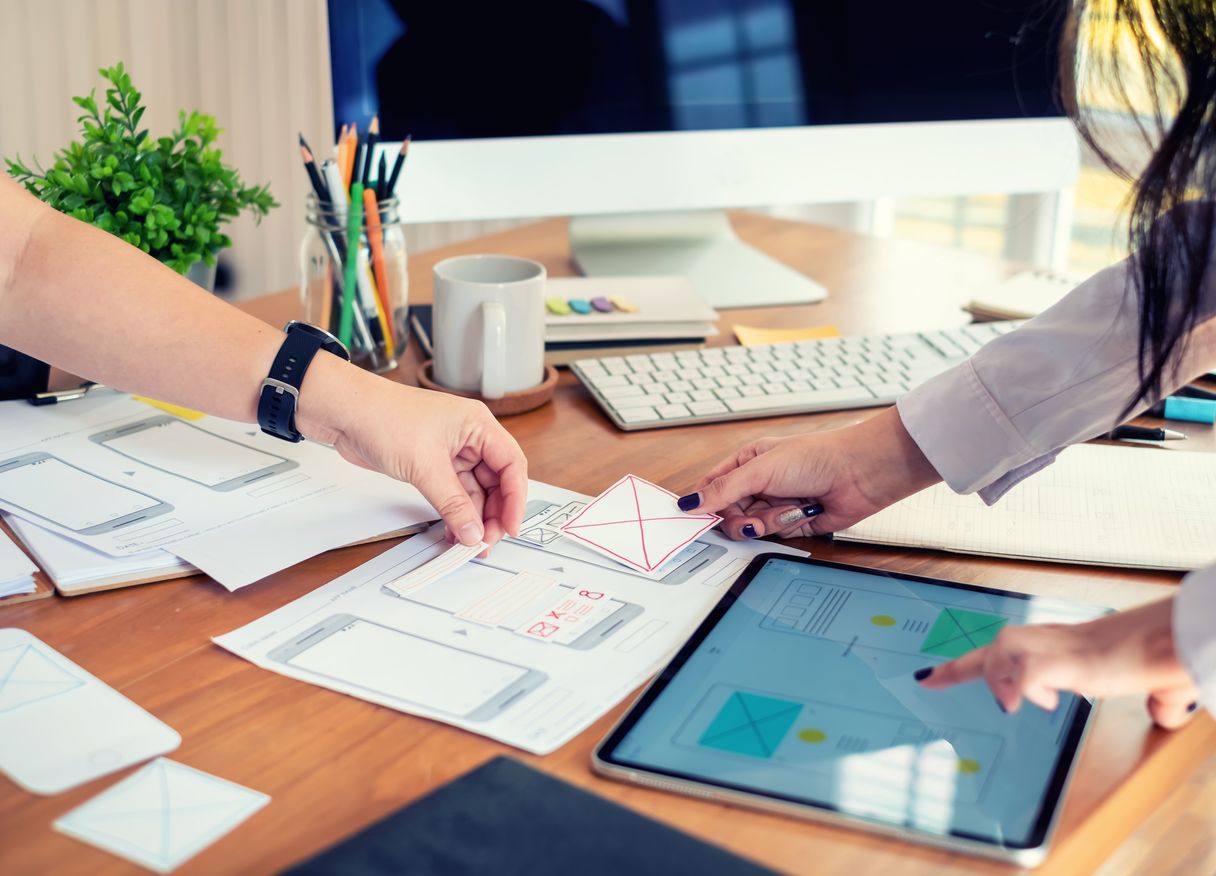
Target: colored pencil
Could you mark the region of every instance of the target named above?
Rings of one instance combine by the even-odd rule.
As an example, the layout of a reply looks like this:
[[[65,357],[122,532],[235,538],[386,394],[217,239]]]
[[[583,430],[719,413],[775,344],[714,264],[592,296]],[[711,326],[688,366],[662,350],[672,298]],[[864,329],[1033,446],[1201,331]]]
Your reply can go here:
[[[387,166],[385,153],[381,152],[379,159],[376,190],[377,188],[377,198],[382,201],[386,198],[387,186]]]
[[[358,133],[357,124],[352,123],[347,132],[344,156],[344,163],[342,168],[344,189],[349,197],[358,143]]]
[[[361,183],[356,181],[352,184],[350,193],[351,197],[347,220],[347,239],[350,244],[345,267],[343,306],[339,326],[339,339],[349,346],[353,329],[355,298],[357,294],[357,258],[353,255],[357,249],[362,229],[363,207],[363,188]]]
[[[407,156],[411,140],[411,135],[407,135],[403,141],[396,159],[386,187],[386,197],[390,198],[395,197],[395,190],[399,176],[401,172]]]
[[[375,276],[375,285],[378,295],[378,312],[383,324],[387,339],[394,352],[396,346],[395,333],[392,323],[392,311],[388,280],[382,244],[382,226],[379,214],[379,206],[373,189],[364,189],[364,197],[367,233]]]

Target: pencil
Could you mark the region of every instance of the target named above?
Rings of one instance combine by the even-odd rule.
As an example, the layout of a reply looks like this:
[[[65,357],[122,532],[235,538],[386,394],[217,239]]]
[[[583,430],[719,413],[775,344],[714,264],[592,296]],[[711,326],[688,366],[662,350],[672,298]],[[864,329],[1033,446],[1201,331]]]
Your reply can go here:
[[[347,254],[343,287],[343,306],[339,326],[339,339],[349,347],[353,326],[355,298],[357,294],[357,259],[354,255],[361,235],[363,212],[363,188],[361,183],[356,181],[351,186],[351,199],[349,207],[347,225],[347,239],[350,245],[350,250]]]
[[[375,332],[384,349],[387,358],[391,358],[392,353],[391,336],[387,319],[380,302],[373,277],[368,250],[360,246],[357,254],[358,268],[357,287],[360,295],[361,311],[366,315],[370,326],[376,330]]]
[[[369,176],[375,160],[375,152],[379,139],[380,124],[377,115],[371,120],[366,141],[366,148],[360,180],[366,190],[369,184]]]
[[[412,136],[407,134],[401,145],[386,187],[386,197],[395,197],[395,190],[397,182],[407,156]]]
[[[343,175],[344,191],[349,195],[351,184],[353,180],[352,176],[358,143],[358,133],[357,124],[352,123],[348,130],[346,140],[346,151],[344,155]]]
[[[311,185],[320,205],[324,207],[329,201],[328,193],[324,182],[321,178],[316,163],[314,155],[302,135],[300,134],[299,139],[301,154]]]
[[[363,192],[367,229],[367,235],[371,252],[375,276],[375,286],[377,293],[378,314],[385,332],[387,342],[391,344],[394,352],[396,347],[395,334],[392,325],[392,313],[387,274],[384,258],[382,240],[382,229],[379,213],[379,208],[374,190],[369,188]]]
[[[376,190],[377,188],[377,198],[382,201],[386,198],[387,188],[387,167],[385,154],[381,152],[379,159]]]

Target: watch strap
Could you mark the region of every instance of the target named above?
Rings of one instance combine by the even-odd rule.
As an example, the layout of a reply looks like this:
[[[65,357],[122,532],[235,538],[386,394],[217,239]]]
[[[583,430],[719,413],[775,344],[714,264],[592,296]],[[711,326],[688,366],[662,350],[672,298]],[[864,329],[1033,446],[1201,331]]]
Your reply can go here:
[[[264,432],[287,441],[296,442],[304,440],[295,423],[300,389],[305,373],[319,350],[325,349],[344,359],[350,358],[344,347],[325,332],[303,323],[291,323],[287,326],[285,338],[272,364],[269,374],[262,384],[257,413],[259,425]]]

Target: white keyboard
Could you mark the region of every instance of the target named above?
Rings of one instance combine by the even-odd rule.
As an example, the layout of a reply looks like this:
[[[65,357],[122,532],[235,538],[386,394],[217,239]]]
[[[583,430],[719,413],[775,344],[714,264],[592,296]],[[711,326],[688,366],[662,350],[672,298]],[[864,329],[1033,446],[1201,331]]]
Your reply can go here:
[[[988,341],[1021,325],[1020,320],[974,324],[955,329],[908,334],[856,336],[747,347],[739,346],[578,360],[569,366],[621,430],[636,430],[749,418],[888,405],[909,390],[970,356]]]

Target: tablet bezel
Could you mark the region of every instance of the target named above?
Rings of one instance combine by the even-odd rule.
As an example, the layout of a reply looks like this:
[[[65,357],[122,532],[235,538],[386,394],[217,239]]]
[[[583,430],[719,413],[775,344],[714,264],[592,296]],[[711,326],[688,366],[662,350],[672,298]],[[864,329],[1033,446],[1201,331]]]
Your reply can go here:
[[[664,669],[647,686],[591,754],[593,770],[606,777],[665,790],[819,821],[1032,867],[1044,859],[1094,710],[1093,701],[1080,696],[1033,826],[1024,845],[1001,844],[984,837],[960,831],[938,834],[845,813],[831,805],[753,789],[685,773],[614,760],[615,750],[769,561],[778,560],[849,571],[882,578],[931,584],[959,590],[1030,601],[1043,597],[964,583],[785,554],[769,553],[756,555]]]

